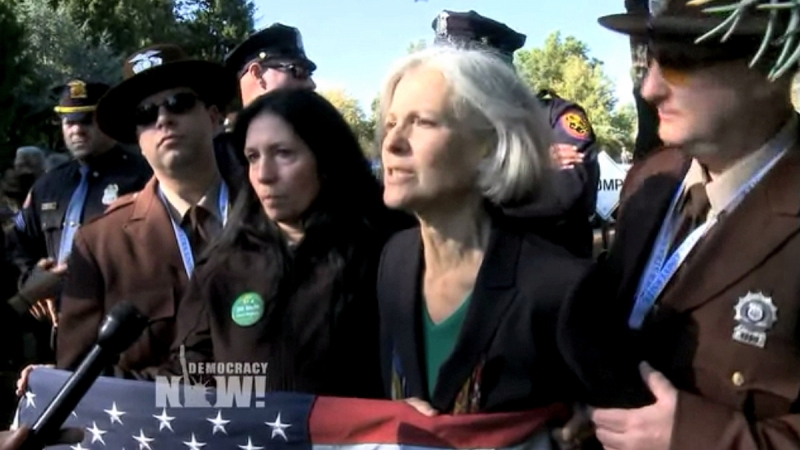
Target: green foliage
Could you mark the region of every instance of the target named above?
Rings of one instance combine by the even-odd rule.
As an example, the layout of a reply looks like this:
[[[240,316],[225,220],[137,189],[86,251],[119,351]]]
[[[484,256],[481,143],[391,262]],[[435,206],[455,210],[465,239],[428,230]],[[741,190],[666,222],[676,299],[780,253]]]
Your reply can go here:
[[[23,49],[25,44],[23,28],[19,22],[14,9],[7,1],[3,0],[0,3],[0,67],[4,68],[0,72],[0,125],[0,166],[8,163],[19,141],[18,131],[21,119],[25,114],[24,105],[19,102],[17,95],[22,85],[30,67],[24,56]]]
[[[246,39],[254,30],[253,18],[255,7],[251,1],[211,0],[179,0],[177,11],[178,21],[184,35],[183,43],[187,51],[196,56],[211,61],[222,62],[225,55],[237,45]]]
[[[173,43],[181,46],[194,56],[219,62],[232,47],[242,41],[253,29],[254,3],[249,0],[48,0],[51,8],[62,7],[76,23],[85,24],[88,37],[95,44],[106,39],[110,46],[123,55],[130,55],[140,48],[157,43]]]
[[[98,43],[107,32],[110,45],[123,55],[127,55],[144,46],[159,42],[173,42],[178,35],[173,14],[175,5],[173,0],[49,0],[49,6],[54,9],[61,7],[75,23],[85,24],[88,35],[92,42]]]
[[[364,153],[369,155],[372,147],[375,130],[375,123],[373,118],[368,118],[360,106],[357,100],[341,89],[335,89],[318,92],[339,110],[357,137]]]
[[[602,62],[589,56],[589,50],[586,44],[570,36],[563,39],[557,31],[546,38],[543,46],[517,52],[515,64],[521,76],[534,90],[549,89],[566,99],[576,102],[585,109],[601,146],[611,155],[618,158],[621,152],[632,150],[635,138],[634,134],[636,121],[633,106],[629,105],[618,107],[613,84],[604,73]]]
[[[123,58],[146,46],[158,43],[176,43],[195,57],[221,61],[224,55],[253,31],[254,6],[252,0],[0,0],[0,63],[4,69],[0,73],[0,105],[4,114],[0,119],[0,153],[24,144],[42,145],[52,149],[61,138],[59,127],[54,124],[52,88],[74,76],[114,84],[120,81]]]

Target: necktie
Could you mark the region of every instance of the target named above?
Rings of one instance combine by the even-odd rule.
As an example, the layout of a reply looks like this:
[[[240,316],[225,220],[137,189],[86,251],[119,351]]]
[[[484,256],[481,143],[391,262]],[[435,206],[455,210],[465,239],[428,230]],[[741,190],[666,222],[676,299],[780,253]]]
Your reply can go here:
[[[199,205],[193,205],[187,213],[188,224],[189,228],[189,236],[190,244],[192,248],[192,252],[195,258],[203,252],[210,240],[205,226],[208,219],[209,214],[208,210]]]
[[[710,204],[704,184],[700,183],[696,183],[689,188],[685,197],[680,213],[680,218],[670,250],[670,255],[688,237],[690,233],[705,222],[710,208]]]
[[[81,165],[79,171],[81,175],[81,179],[79,184],[72,196],[65,215],[64,225],[62,229],[62,232],[58,257],[58,262],[62,263],[66,261],[71,251],[75,233],[80,225],[83,211],[88,191],[88,174],[89,170],[88,166]]]

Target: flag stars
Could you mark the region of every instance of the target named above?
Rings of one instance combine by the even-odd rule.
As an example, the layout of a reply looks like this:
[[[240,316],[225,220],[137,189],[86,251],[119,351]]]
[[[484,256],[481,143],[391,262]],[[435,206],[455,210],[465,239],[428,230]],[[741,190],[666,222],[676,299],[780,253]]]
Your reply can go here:
[[[79,443],[75,445],[70,447],[71,450],[90,450],[84,447]]]
[[[167,428],[171,431],[175,432],[174,431],[170,423],[170,422],[176,418],[167,415],[165,407],[164,409],[163,407],[161,415],[153,415],[153,417],[159,421],[159,431],[161,431],[165,428]]]
[[[116,420],[121,426],[123,423],[120,418],[123,415],[127,413],[118,410],[115,402],[112,403],[112,408],[109,410],[104,410],[110,417],[111,424],[113,424]]]
[[[250,437],[248,435],[248,440],[247,445],[239,445],[239,448],[243,450],[263,450],[264,447],[262,447],[254,446]]]
[[[216,418],[207,418],[206,420],[210,422],[213,426],[212,434],[215,435],[219,431],[225,434],[227,434],[225,427],[226,424],[230,423],[230,420],[224,420],[221,415],[221,411],[218,410],[218,414],[217,414]]]
[[[107,431],[102,430],[97,427],[96,422],[93,421],[93,427],[85,429],[90,433],[91,433],[92,437],[91,443],[95,443],[96,441],[100,441],[104,445],[106,445],[102,437],[102,435],[107,433]]]
[[[196,441],[195,435],[193,432],[191,441],[187,442],[183,442],[184,444],[192,450],[201,450],[199,449],[207,444],[200,442]]]
[[[274,422],[265,422],[266,425],[272,428],[271,439],[273,439],[277,436],[284,438],[284,440],[288,442],[288,439],[286,435],[285,430],[291,426],[291,424],[285,424],[281,422],[281,415],[280,412]]]
[[[138,436],[133,436],[133,439],[137,441],[139,444],[139,450],[145,449],[152,450],[149,443],[153,441],[154,439],[148,437],[144,434],[142,429],[140,429],[140,432]]]
[[[36,408],[35,404],[34,399],[37,395],[30,391],[26,391],[28,392],[25,392],[26,407],[29,407]]]

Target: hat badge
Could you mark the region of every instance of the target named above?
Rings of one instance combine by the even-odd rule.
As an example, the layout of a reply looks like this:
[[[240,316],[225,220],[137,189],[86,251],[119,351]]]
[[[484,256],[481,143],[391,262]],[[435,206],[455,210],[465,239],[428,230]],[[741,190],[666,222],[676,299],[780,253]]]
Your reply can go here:
[[[440,35],[446,35],[447,31],[447,19],[449,16],[449,12],[441,12],[437,19],[436,28],[436,33]]]
[[[136,75],[143,71],[163,64],[163,59],[159,56],[160,52],[156,50],[149,50],[135,56],[129,61],[132,67],[131,69]]]
[[[83,99],[88,97],[86,85],[83,81],[75,80],[68,83],[67,85],[69,89],[69,95],[71,99]]]
[[[649,5],[649,11],[651,16],[657,16],[661,14],[665,9],[669,0],[649,0],[648,7]]]

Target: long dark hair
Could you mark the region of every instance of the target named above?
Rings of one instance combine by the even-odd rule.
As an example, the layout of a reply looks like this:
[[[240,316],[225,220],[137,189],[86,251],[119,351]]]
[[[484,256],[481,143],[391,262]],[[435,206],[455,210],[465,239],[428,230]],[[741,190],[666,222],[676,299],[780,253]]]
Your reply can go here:
[[[268,257],[282,269],[275,291],[269,295],[274,301],[267,301],[267,320],[279,320],[285,302],[295,288],[294,277],[321,257],[342,268],[363,238],[368,239],[364,232],[371,230],[370,236],[390,235],[390,216],[383,203],[381,185],[372,173],[369,161],[363,154],[357,139],[344,118],[331,103],[313,91],[296,89],[271,91],[259,98],[238,114],[231,140],[236,152],[243,154],[247,132],[253,120],[264,114],[273,114],[283,119],[304,142],[315,157],[320,186],[318,195],[303,218],[305,233],[303,240],[296,249],[291,249],[276,224],[267,217],[250,183],[246,181],[237,196],[225,229],[202,259],[213,258],[215,254],[224,255],[248,248],[266,252]]]

